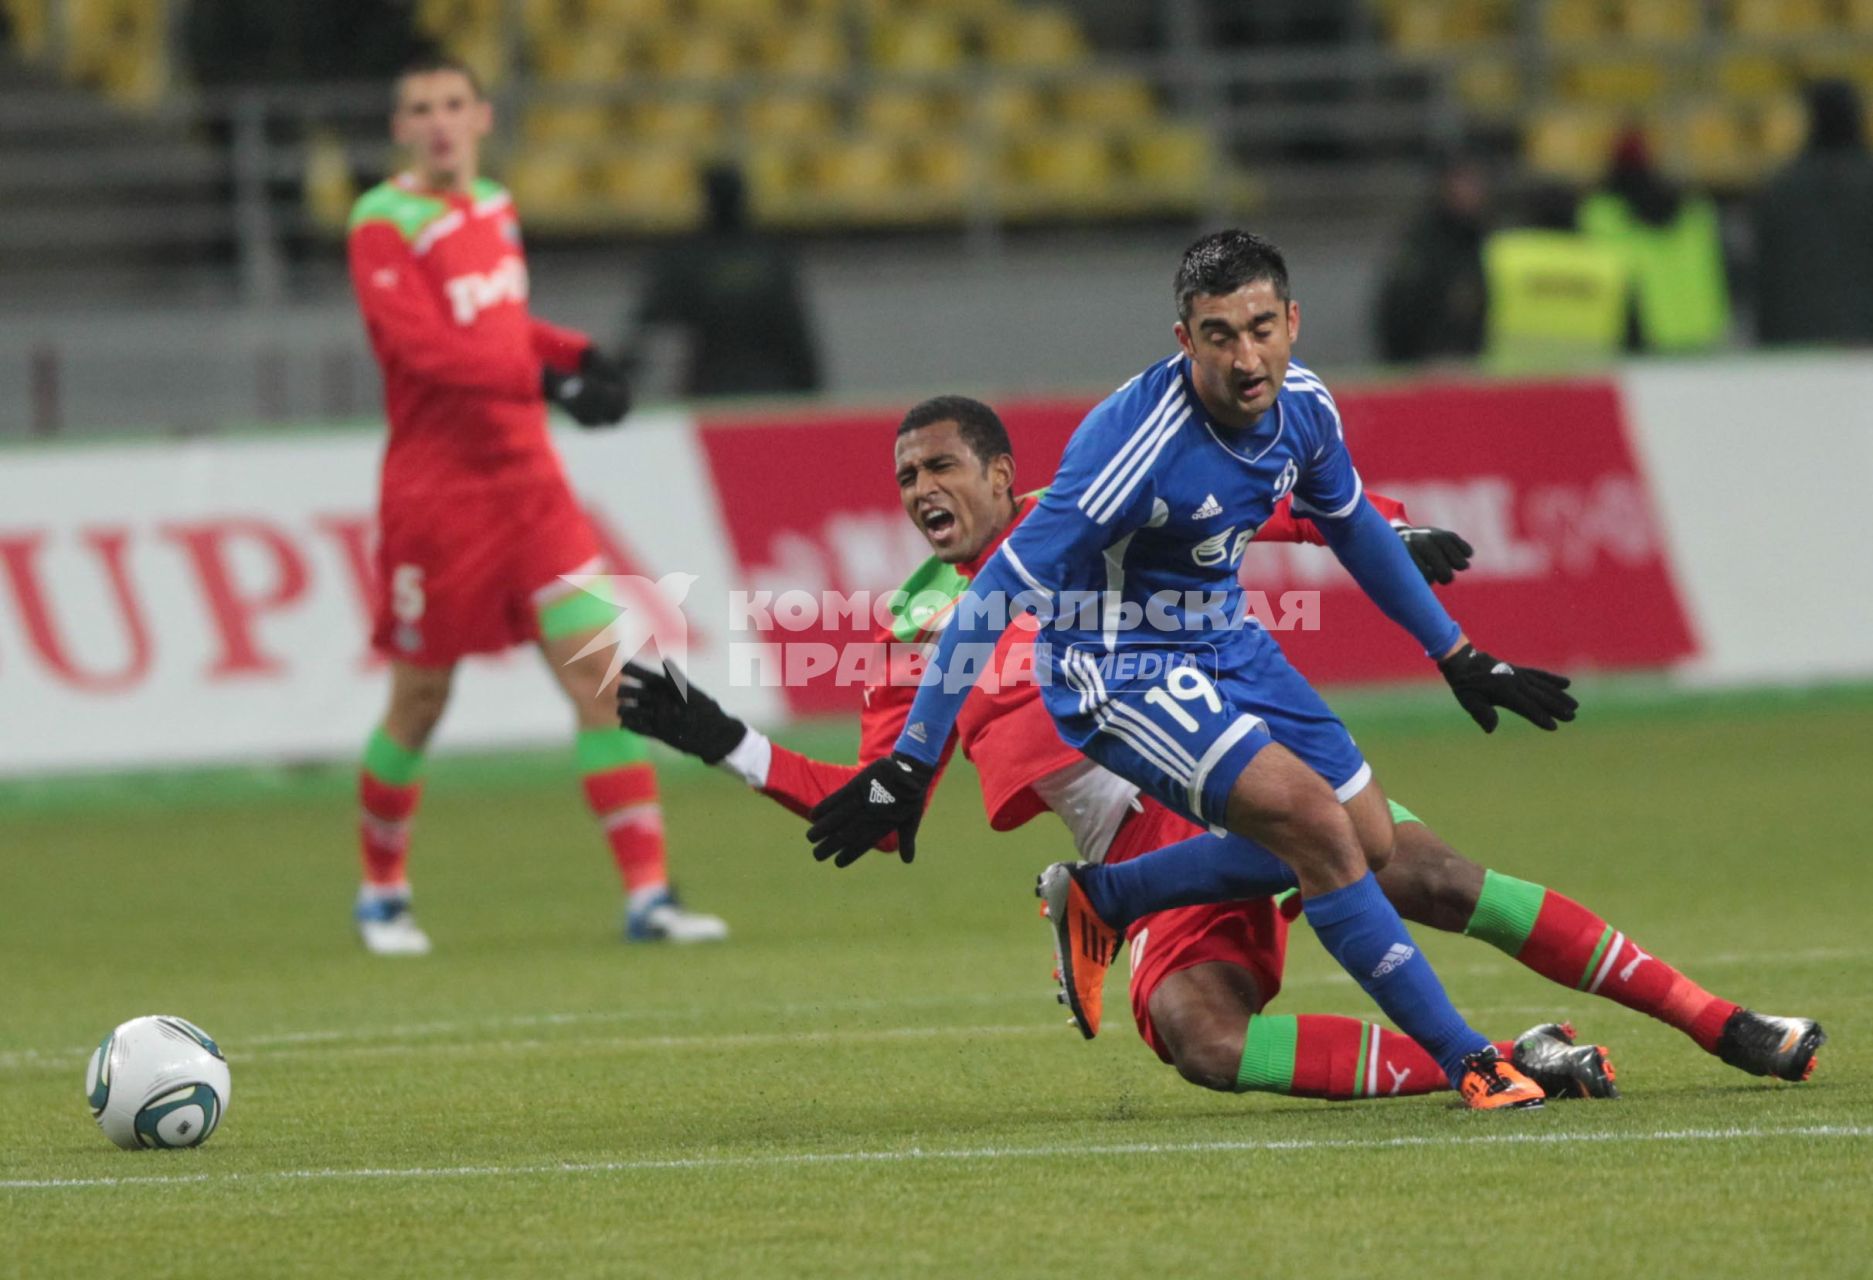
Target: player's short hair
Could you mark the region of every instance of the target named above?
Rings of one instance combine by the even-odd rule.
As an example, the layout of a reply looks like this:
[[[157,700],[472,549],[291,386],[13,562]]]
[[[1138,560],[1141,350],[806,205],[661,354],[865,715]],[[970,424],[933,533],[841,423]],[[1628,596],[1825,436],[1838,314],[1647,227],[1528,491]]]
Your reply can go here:
[[[458,73],[466,78],[476,98],[481,99],[486,96],[479,76],[468,63],[441,50],[431,48],[418,53],[400,68],[393,81],[393,94],[398,96],[405,81],[414,76],[446,72]]]
[[[1252,283],[1267,281],[1284,304],[1290,300],[1289,278],[1282,253],[1270,240],[1251,232],[1231,229],[1205,235],[1185,251],[1173,281],[1179,319],[1187,321],[1196,295],[1225,295]]]
[[[913,431],[945,421],[955,421],[963,439],[984,467],[1000,456],[1013,454],[1012,445],[1004,424],[992,408],[983,402],[961,395],[938,395],[914,405],[903,417],[895,434],[900,437]]]

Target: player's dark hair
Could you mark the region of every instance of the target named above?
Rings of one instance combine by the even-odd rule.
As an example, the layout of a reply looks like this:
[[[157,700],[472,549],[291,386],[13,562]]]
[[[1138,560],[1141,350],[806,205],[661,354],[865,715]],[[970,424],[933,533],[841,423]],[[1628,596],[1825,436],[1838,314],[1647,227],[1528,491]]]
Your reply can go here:
[[[1278,248],[1264,237],[1234,228],[1205,235],[1185,251],[1173,282],[1179,319],[1187,321],[1195,296],[1229,294],[1247,285],[1263,281],[1270,283],[1283,304],[1290,300],[1289,280],[1284,258]]]
[[[983,402],[961,395],[941,395],[920,402],[906,413],[896,430],[898,436],[944,421],[956,421],[962,437],[984,468],[998,457],[1013,454],[1012,445],[1004,424],[992,408]]]
[[[458,73],[466,78],[476,98],[485,98],[485,93],[479,76],[468,63],[437,48],[428,48],[415,55],[400,68],[393,82],[394,88],[399,92],[405,80],[414,76],[446,72]]]

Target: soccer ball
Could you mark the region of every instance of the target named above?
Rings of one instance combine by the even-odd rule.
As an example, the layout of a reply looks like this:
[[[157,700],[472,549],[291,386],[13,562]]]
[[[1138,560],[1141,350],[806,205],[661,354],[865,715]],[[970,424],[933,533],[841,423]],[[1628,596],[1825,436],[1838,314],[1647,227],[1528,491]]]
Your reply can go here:
[[[157,1015],[131,1019],[107,1034],[89,1060],[85,1083],[87,1101],[103,1133],[123,1149],[194,1147],[207,1140],[224,1116],[230,1097],[230,1073],[223,1054],[213,1039],[195,1025],[177,1016]]]

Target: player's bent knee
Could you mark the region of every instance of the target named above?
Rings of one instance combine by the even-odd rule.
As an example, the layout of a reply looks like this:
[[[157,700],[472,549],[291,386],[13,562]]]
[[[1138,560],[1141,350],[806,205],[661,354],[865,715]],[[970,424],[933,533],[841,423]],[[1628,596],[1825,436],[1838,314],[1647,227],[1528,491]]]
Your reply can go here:
[[[1192,1084],[1215,1091],[1230,1092],[1235,1088],[1242,1058],[1242,1035],[1228,1035],[1217,1023],[1210,1023],[1205,1028],[1180,1036],[1166,1037],[1166,1046],[1172,1054],[1173,1062],[1181,1077]]]

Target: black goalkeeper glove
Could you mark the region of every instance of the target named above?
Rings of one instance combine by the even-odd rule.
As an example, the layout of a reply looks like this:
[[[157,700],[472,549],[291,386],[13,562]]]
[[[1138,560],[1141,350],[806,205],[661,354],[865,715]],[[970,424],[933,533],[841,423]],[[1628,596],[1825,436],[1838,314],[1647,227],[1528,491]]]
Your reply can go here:
[[[1474,552],[1472,546],[1456,533],[1435,526],[1397,526],[1397,532],[1427,583],[1449,585],[1458,573],[1468,568]]]
[[[1462,708],[1487,732],[1494,732],[1499,720],[1496,708],[1504,708],[1551,732],[1557,728],[1557,722],[1573,721],[1578,704],[1574,697],[1565,692],[1570,683],[1569,678],[1535,668],[1518,668],[1466,643],[1461,649],[1438,663]]]
[[[808,815],[812,823],[807,833],[816,861],[831,859],[838,868],[849,866],[885,837],[896,832],[901,859],[906,865],[915,859],[915,834],[921,821],[934,770],[923,762],[896,752],[863,768],[854,778],[815,806]]]
[[[591,428],[615,425],[624,418],[631,405],[628,383],[622,369],[593,348],[588,348],[581,358],[578,373],[567,374],[548,368],[543,375],[543,391],[548,401],[559,406],[582,427]]]
[[[622,728],[658,740],[712,765],[718,763],[739,745],[748,731],[745,723],[725,713],[711,697],[692,683],[680,688],[670,669],[656,670],[628,662],[622,670],[617,692],[618,713]]]

